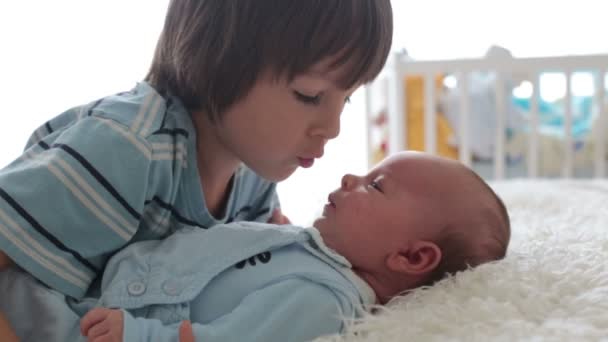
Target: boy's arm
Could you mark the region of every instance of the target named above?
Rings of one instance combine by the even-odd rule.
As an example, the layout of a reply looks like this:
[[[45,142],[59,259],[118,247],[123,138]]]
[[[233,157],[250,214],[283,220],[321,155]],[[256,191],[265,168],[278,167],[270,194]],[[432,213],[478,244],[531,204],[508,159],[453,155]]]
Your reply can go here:
[[[12,265],[13,265],[13,263],[12,261],[4,252],[0,251],[0,271],[4,270]]]
[[[0,248],[13,262],[44,283],[64,294],[80,299],[104,265],[108,256],[128,243],[135,233],[139,224],[147,190],[151,153],[146,141],[114,121],[95,117],[89,117],[78,121],[71,126],[28,148],[21,157],[0,171]]]
[[[9,323],[4,315],[0,312],[0,341],[7,342],[17,342],[19,341],[16,335],[12,329]]]
[[[339,301],[332,291],[323,286],[304,279],[288,279],[270,285],[254,292],[248,296],[230,313],[218,319],[207,324],[192,323],[193,331],[197,341],[213,342],[218,341],[266,341],[311,340],[321,335],[339,333],[343,325],[342,317],[352,313],[344,313]],[[124,323],[120,329],[124,341],[177,341],[180,329],[180,323],[164,326],[160,320],[141,318],[135,318],[126,311],[122,311]],[[93,327],[88,323],[91,332]]]

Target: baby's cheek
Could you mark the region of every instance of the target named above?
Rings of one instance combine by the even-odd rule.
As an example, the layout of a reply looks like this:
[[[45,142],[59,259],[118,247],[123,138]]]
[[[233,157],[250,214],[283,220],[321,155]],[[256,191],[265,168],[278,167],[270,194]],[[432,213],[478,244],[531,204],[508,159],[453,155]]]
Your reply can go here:
[[[357,201],[353,201],[352,211],[351,213],[352,217],[357,223],[359,219],[370,216],[369,215],[369,206],[364,201],[358,200]]]

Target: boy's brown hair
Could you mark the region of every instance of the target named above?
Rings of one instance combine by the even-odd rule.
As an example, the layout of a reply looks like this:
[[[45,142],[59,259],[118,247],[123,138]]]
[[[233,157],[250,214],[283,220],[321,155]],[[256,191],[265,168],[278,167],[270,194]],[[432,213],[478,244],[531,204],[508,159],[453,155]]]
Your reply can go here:
[[[346,71],[338,82],[341,87],[347,89],[358,83],[366,83],[374,79],[383,67],[391,47],[393,24],[390,0],[171,0],[168,9],[165,21],[146,80],[161,93],[168,92],[179,97],[190,111],[202,111],[216,121],[226,109],[247,94],[262,72],[270,71],[276,76],[287,76],[289,80],[327,57],[337,58],[331,67],[346,66]]]

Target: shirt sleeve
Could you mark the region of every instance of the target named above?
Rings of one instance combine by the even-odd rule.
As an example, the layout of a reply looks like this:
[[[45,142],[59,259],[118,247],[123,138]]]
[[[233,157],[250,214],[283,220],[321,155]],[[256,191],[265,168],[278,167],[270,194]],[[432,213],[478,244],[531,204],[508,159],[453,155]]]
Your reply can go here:
[[[329,288],[305,279],[291,279],[277,282],[254,292],[245,298],[235,310],[228,314],[207,324],[192,323],[193,331],[197,341],[213,342],[218,341],[226,342],[235,341],[307,341],[323,335],[339,333],[342,329],[343,323],[342,317],[352,314],[344,312],[339,300]],[[178,331],[180,323],[164,326],[159,320],[140,318],[134,318],[125,311],[124,320],[123,341],[178,341]]]
[[[44,283],[62,293],[77,298],[81,298],[100,271],[109,255],[127,244],[136,232],[139,223],[148,185],[151,151],[146,141],[115,121],[97,117],[88,117],[53,133],[28,147],[22,156],[0,171],[0,248],[16,263]]]

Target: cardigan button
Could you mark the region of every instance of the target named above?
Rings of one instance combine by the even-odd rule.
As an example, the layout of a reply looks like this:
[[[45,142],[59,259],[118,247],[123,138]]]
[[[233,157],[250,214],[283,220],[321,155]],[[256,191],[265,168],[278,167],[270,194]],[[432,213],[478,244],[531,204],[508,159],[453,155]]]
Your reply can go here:
[[[182,293],[182,288],[177,281],[171,280],[167,280],[162,284],[162,289],[164,293],[170,296],[177,296]]]
[[[139,296],[146,292],[146,287],[144,283],[140,281],[135,281],[128,284],[127,289],[128,293],[133,296]]]

